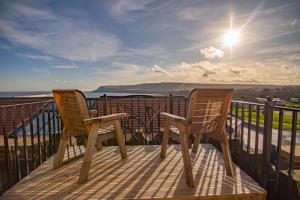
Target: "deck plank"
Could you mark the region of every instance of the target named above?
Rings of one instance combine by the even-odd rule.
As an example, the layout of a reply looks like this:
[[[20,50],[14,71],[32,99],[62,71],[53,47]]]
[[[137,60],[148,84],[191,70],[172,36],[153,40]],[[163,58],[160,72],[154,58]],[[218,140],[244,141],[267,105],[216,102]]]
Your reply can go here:
[[[195,188],[190,188],[186,185],[183,170],[182,154],[179,145],[173,145],[168,148],[167,155],[163,161],[160,157],[160,146],[153,145],[145,146],[127,146],[128,158],[122,161],[118,147],[105,147],[102,151],[94,153],[88,182],[81,185],[77,184],[82,159],[77,159],[67,163],[60,169],[54,170],[52,168],[53,159],[51,158],[14,186],[3,195],[0,199],[169,199],[241,199],[245,200],[250,199],[265,199],[266,192],[252,179],[244,172],[234,165],[234,169],[237,176],[233,178],[226,175],[222,154],[210,144],[201,144],[197,154],[192,156],[193,173],[195,181]]]

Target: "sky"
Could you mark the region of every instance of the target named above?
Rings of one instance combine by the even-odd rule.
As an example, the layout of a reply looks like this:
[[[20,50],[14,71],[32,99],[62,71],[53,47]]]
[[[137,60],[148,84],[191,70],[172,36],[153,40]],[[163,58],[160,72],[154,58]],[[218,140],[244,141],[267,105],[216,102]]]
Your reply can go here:
[[[161,82],[228,83],[238,83],[300,85],[300,1],[278,0],[270,0],[260,1],[252,0],[220,1],[212,0],[183,1],[175,0],[120,0],[100,1],[96,0],[84,1],[71,0],[67,1],[19,1],[1,0],[0,5],[0,91],[44,91],[56,88],[77,88],[83,90],[93,90],[102,85],[110,85]],[[237,35],[234,39],[235,44],[228,44],[227,34],[230,29]]]

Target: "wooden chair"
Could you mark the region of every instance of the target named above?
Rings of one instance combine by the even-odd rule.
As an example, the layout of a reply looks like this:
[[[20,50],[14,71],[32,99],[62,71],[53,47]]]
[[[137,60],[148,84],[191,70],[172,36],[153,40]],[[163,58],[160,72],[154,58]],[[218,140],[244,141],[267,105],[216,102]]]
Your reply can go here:
[[[99,151],[102,147],[101,142],[111,138],[116,137],[120,150],[121,156],[124,160],[127,156],[125,148],[125,143],[120,123],[120,118],[125,117],[125,113],[115,114],[104,116],[91,118],[86,102],[86,98],[82,92],[77,90],[53,90],[53,94],[60,114],[64,124],[64,128],[61,137],[57,153],[54,158],[54,169],[59,168],[63,164],[63,160],[66,148],[68,141],[68,136],[78,136],[84,134],[88,136],[85,153],[82,164],[79,179],[79,183],[83,183],[87,181],[88,177],[89,170],[91,163],[92,154],[94,150],[95,146]]]
[[[190,94],[187,114],[186,118],[177,116],[166,112],[162,112],[161,115],[166,118],[166,121],[164,129],[161,151],[161,158],[165,158],[169,137],[180,142],[183,156],[184,167],[186,176],[186,182],[190,187],[194,187],[194,182],[193,178],[191,161],[189,151],[189,138],[192,133],[195,139],[192,150],[196,154],[201,138],[201,135],[214,139],[220,142],[221,144],[226,171],[227,175],[234,176],[234,174],[228,141],[228,134],[224,129],[226,122],[226,117],[233,94],[234,89],[194,89]]]

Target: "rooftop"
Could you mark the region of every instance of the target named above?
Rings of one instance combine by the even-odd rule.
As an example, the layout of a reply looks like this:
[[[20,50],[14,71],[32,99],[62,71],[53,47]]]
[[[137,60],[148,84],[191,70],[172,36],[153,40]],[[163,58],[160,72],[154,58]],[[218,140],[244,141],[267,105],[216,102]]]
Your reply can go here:
[[[40,166],[30,174],[19,182],[3,195],[1,199],[112,199],[194,199],[200,197],[205,197],[205,199],[217,199],[221,198],[240,199],[265,199],[266,193],[257,183],[238,167],[233,165],[237,176],[233,178],[226,175],[223,160],[221,153],[210,144],[202,144],[197,154],[193,156],[193,170],[196,188],[190,188],[186,185],[183,170],[182,154],[179,145],[173,145],[169,147],[166,158],[162,160],[159,155],[160,151],[160,145],[136,146],[127,146],[128,156],[126,160],[122,161],[116,146],[106,147],[101,151],[94,154],[88,182],[80,185],[77,183],[82,159],[76,159],[67,163],[62,167],[56,170],[52,170],[53,159],[51,158]],[[84,152],[84,147],[69,151],[79,155]],[[69,157],[65,155],[65,161]],[[75,155],[69,155],[70,158]]]

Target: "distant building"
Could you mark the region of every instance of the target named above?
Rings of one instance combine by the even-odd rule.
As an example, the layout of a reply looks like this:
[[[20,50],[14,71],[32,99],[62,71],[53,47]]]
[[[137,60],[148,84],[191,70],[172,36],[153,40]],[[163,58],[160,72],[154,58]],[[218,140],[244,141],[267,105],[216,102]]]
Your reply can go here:
[[[289,100],[293,103],[300,103],[300,98],[292,98]]]
[[[274,97],[273,102],[275,102],[275,104],[281,106],[285,106],[286,102],[286,100],[283,100],[279,98],[275,98]]]

